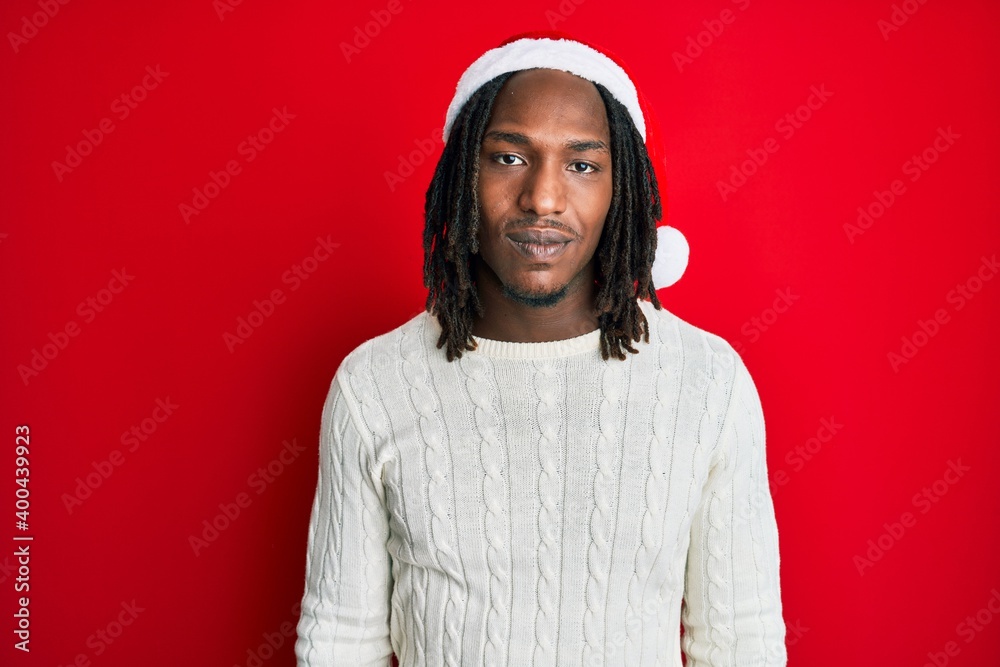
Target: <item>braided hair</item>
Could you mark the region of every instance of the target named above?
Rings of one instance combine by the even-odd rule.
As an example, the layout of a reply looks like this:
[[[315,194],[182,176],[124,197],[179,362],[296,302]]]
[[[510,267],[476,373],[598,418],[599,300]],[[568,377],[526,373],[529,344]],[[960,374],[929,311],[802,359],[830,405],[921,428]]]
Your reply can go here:
[[[442,331],[436,347],[445,347],[449,362],[477,348],[471,332],[475,316],[485,314],[470,272],[470,257],[477,252],[480,205],[477,194],[480,149],[495,100],[502,86],[516,71],[499,75],[480,87],[466,102],[455,121],[425,197],[424,261],[424,284],[429,290],[425,309],[438,318]],[[625,352],[638,353],[630,342],[649,339],[648,323],[636,299],[648,299],[657,310],[661,308],[650,276],[656,248],[656,223],[663,215],[655,174],[643,141],[626,108],[601,84],[594,83],[605,105],[610,130],[613,194],[599,244],[595,252],[596,308],[601,333],[600,348],[603,359],[627,359]]]

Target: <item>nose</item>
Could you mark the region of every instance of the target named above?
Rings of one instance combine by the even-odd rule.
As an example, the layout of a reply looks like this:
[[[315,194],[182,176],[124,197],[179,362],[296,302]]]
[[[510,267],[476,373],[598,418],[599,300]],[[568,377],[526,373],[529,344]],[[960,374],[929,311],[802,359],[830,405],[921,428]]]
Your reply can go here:
[[[525,175],[519,197],[519,205],[522,210],[541,216],[564,213],[566,205],[566,185],[561,167],[557,162],[549,160],[536,163]]]

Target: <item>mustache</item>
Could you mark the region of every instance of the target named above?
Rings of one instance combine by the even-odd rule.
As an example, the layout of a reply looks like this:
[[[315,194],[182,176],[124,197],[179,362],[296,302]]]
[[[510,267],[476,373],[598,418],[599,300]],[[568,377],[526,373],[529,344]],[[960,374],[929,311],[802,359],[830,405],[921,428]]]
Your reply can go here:
[[[503,233],[508,233],[528,228],[555,229],[562,231],[570,235],[575,239],[579,240],[580,236],[577,231],[557,220],[550,218],[546,218],[536,215],[528,215],[511,220],[503,227]]]

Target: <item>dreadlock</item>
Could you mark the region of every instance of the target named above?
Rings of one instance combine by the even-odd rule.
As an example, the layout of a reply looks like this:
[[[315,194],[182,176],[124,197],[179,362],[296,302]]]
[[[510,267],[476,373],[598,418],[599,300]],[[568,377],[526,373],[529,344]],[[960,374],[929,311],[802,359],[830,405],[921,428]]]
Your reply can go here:
[[[480,87],[467,101],[455,121],[425,197],[424,261],[424,283],[429,290],[425,308],[437,317],[442,329],[437,348],[445,346],[448,362],[477,347],[471,333],[475,315],[482,317],[485,312],[470,274],[470,257],[478,251],[479,202],[477,194],[480,148],[494,103],[502,86],[515,72],[501,74]],[[628,358],[625,352],[638,353],[630,342],[649,339],[648,323],[636,299],[648,299],[656,309],[662,308],[652,284],[651,271],[656,249],[656,223],[663,215],[656,178],[642,138],[636,128],[627,109],[601,84],[594,83],[605,105],[610,130],[613,194],[595,257],[595,278],[599,286],[595,305],[601,330],[600,347],[603,360]]]

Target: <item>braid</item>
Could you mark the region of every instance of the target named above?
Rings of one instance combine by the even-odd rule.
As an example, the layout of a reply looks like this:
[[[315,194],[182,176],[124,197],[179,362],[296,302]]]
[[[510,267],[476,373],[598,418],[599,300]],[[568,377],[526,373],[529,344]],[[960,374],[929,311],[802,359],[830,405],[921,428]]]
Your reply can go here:
[[[595,303],[601,330],[601,353],[605,361],[612,356],[621,360],[628,358],[625,352],[638,353],[630,341],[649,340],[648,323],[637,302],[637,298],[649,299],[656,309],[662,308],[651,281],[651,271],[656,249],[656,223],[663,215],[655,174],[643,142],[626,108],[612,96],[604,86],[595,83],[607,110],[611,142],[613,195],[596,255],[597,278],[599,287]]]
[[[480,149],[492,108],[502,86],[514,72],[499,75],[479,88],[467,101],[455,121],[425,197],[424,261],[424,284],[429,290],[425,309],[437,317],[442,329],[437,348],[445,346],[448,362],[477,347],[471,333],[474,317],[485,313],[470,275],[470,256],[478,251],[479,202],[477,195]],[[603,358],[627,359],[625,352],[638,353],[630,341],[649,340],[648,324],[635,299],[649,299],[655,308],[661,308],[650,278],[656,246],[656,222],[663,215],[655,175],[644,145],[627,109],[600,84],[595,84],[606,106],[611,140],[613,195],[595,257],[596,277],[599,287],[595,303],[601,332],[600,350]]]
[[[424,242],[424,285],[429,288],[425,309],[437,316],[443,330],[436,347],[446,346],[448,362],[461,357],[462,351],[477,349],[472,336],[473,313],[482,317],[484,311],[471,277],[469,259],[478,249],[479,202],[477,195],[480,147],[494,102],[502,86],[513,73],[505,73],[484,84],[470,98],[456,119],[426,195]]]

